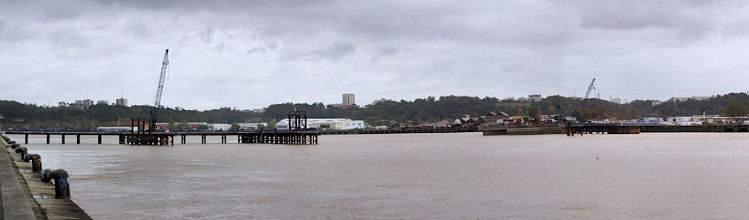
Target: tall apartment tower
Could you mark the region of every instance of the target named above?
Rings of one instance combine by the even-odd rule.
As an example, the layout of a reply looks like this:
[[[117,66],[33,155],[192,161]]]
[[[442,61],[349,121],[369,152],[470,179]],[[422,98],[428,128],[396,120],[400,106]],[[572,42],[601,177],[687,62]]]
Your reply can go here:
[[[342,105],[346,106],[351,105],[355,105],[355,95],[352,93],[344,93],[342,96],[343,100],[342,101]]]
[[[118,98],[120,99],[116,99],[116,105],[126,106],[128,105],[127,100],[128,99],[122,98]]]

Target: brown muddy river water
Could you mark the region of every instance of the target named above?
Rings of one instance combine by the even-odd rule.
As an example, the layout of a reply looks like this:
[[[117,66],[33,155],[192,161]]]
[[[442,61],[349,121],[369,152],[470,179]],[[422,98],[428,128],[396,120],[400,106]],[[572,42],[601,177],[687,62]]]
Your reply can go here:
[[[181,219],[185,218],[230,219],[267,218],[274,219],[361,218],[430,219],[437,218],[460,219],[524,219],[561,218],[606,219],[657,218],[662,219],[749,218],[749,133],[648,133],[636,135],[590,135],[570,137],[561,135],[517,136],[483,136],[479,133],[409,134],[320,136],[319,145],[303,146],[249,144],[220,144],[218,136],[207,141],[217,144],[199,144],[199,137],[188,138],[188,143],[166,147],[118,145],[115,137],[105,138],[107,144],[97,145],[95,136],[82,138],[83,144],[59,144],[59,136],[53,136],[53,144],[46,145],[44,136],[31,136],[28,152],[42,155],[44,168],[65,168],[70,174],[72,198],[95,219]],[[24,136],[10,135],[15,140],[22,142]]]

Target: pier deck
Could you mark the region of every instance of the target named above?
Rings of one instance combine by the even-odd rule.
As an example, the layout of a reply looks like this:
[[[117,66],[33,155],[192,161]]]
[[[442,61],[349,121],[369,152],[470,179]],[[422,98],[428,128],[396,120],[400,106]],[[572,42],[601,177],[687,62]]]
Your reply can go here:
[[[75,136],[75,144],[81,144],[81,136],[87,135],[90,136],[97,136],[97,143],[102,145],[102,136],[118,136],[119,140],[119,144],[138,145],[174,145],[176,135],[179,139],[178,143],[187,144],[187,136],[201,136],[201,144],[206,144],[208,136],[221,136],[221,143],[229,143],[229,137],[236,137],[237,143],[289,144],[318,144],[318,138],[319,132],[314,129],[285,130],[272,129],[274,130],[261,130],[249,131],[217,132],[155,132],[149,133],[117,132],[77,131],[5,131],[6,134],[24,135],[24,143],[28,143],[29,135],[39,135],[46,136],[46,143],[50,145],[53,136],[59,136],[59,142],[66,145],[66,137]]]

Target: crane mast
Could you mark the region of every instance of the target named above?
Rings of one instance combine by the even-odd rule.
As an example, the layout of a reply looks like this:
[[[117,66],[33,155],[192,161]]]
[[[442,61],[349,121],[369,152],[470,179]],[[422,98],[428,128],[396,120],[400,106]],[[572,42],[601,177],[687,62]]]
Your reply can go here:
[[[595,89],[594,85],[595,79],[594,77],[590,84],[587,90],[584,100],[589,98],[590,94],[593,89]]]
[[[168,55],[169,49],[166,49],[163,60],[159,79],[158,86],[155,97],[155,103],[154,105],[155,109],[151,111],[150,118],[150,122],[149,133],[154,130],[156,129],[156,124],[155,126],[157,120],[159,108],[161,107],[160,103],[165,79],[165,76],[168,69]]]

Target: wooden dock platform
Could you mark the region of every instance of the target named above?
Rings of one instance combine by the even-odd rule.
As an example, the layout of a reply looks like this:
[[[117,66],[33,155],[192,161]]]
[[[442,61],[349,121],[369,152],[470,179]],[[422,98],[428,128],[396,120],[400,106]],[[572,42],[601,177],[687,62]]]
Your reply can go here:
[[[154,132],[150,133],[116,132],[78,131],[5,131],[6,134],[20,135],[24,135],[24,143],[28,143],[29,135],[37,135],[46,136],[46,143],[50,144],[55,136],[59,137],[59,143],[66,144],[66,137],[72,136],[76,137],[76,145],[81,143],[81,135],[97,136],[97,143],[102,145],[102,136],[118,136],[119,144],[136,145],[155,145],[159,146],[174,145],[176,135],[180,144],[187,144],[187,136],[201,136],[201,144],[207,144],[207,136],[221,136],[221,143],[229,143],[229,137],[236,137],[237,143],[289,144],[318,144],[318,140],[319,132],[315,129],[277,129],[267,130],[261,129],[253,131],[208,132]]]

